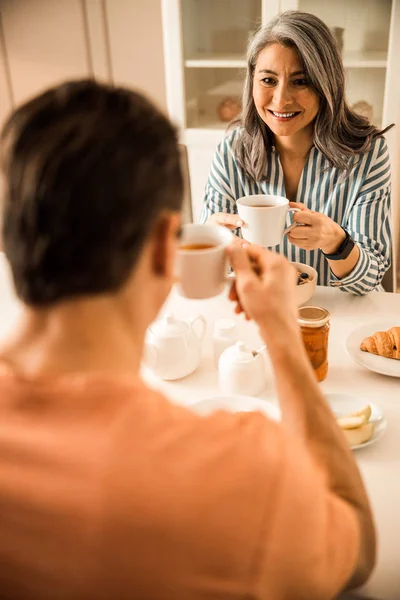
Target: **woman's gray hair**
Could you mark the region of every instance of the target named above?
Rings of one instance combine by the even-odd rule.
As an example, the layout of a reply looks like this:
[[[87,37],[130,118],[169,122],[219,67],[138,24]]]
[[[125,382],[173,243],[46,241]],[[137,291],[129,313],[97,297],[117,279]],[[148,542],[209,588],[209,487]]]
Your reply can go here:
[[[369,149],[373,139],[390,129],[380,130],[352,110],[347,103],[345,96],[345,74],[338,44],[327,26],[315,15],[298,11],[287,11],[272,19],[266,27],[258,31],[250,42],[247,51],[247,71],[243,94],[243,106],[241,114],[230,126],[240,127],[240,133],[233,146],[239,163],[254,180],[259,181],[265,178],[268,157],[274,144],[273,133],[259,116],[253,100],[253,81],[255,68],[260,52],[266,47],[275,43],[297,50],[310,86],[318,94],[320,105],[314,126],[314,144],[325,156],[332,166],[347,171],[356,155],[361,154]]]

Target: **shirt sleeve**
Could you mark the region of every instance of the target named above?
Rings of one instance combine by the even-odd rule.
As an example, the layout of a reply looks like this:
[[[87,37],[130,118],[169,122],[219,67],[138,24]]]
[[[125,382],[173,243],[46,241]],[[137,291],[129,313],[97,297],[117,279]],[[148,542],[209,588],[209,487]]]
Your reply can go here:
[[[359,525],[356,514],[351,506],[331,491],[325,477],[308,452],[297,440],[290,438],[290,434],[286,433],[281,456],[281,473],[280,482],[276,488],[276,508],[273,515],[266,515],[265,529],[262,533],[265,538],[265,550],[261,557],[259,571],[260,575],[257,598],[265,600],[271,598],[305,600],[317,600],[334,597],[343,590],[353,574],[357,561],[360,539]],[[268,588],[268,596],[263,590]]]
[[[200,223],[206,222],[211,215],[218,212],[223,212],[237,214],[237,210],[234,190],[233,179],[237,174],[237,169],[236,162],[233,157],[230,145],[231,138],[225,138],[218,146],[212,164],[205,190],[205,195],[200,219]]]
[[[390,268],[392,245],[391,218],[391,201],[390,164],[388,148],[384,137],[379,139],[373,150],[372,158],[366,179],[343,225],[349,232],[352,238],[358,246],[360,251],[359,259],[351,273],[344,278],[338,279],[331,271],[330,285],[357,295],[363,295],[375,289],[380,285],[385,273]]]

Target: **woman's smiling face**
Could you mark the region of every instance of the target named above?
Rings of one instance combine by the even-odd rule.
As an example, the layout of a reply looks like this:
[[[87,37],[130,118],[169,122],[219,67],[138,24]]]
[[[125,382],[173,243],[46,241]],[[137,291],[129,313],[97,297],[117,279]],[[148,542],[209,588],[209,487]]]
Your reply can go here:
[[[302,130],[308,130],[312,133],[314,121],[319,109],[319,97],[309,84],[298,54],[295,49],[275,43],[264,48],[259,54],[255,68],[253,82],[253,98],[258,114],[276,136],[291,136]]]

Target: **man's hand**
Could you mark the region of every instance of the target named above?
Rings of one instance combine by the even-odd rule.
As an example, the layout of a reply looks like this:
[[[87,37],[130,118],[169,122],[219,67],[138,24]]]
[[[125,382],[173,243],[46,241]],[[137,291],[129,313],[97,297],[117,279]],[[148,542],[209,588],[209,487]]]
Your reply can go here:
[[[288,234],[288,240],[294,245],[307,250],[320,249],[327,254],[331,254],[335,253],[343,242],[346,236],[345,232],[338,224],[325,214],[309,210],[303,204],[299,203],[291,202],[289,207],[301,209],[301,212],[294,213],[293,218],[294,222],[304,225],[304,226],[293,228]]]
[[[228,250],[231,264],[236,274],[236,280],[230,291],[229,298],[236,303],[235,313],[245,312],[246,318],[255,320],[259,326],[263,335],[268,337],[267,343],[279,332],[293,332],[297,337],[297,312],[296,295],[297,273],[295,268],[282,256],[269,251],[255,245],[242,244],[231,246]]]

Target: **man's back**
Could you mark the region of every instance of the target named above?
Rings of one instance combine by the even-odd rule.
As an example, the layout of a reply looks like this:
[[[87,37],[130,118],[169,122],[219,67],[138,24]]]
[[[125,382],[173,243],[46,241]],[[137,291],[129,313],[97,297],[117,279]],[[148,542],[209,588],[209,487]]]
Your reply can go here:
[[[217,415],[203,419],[175,406],[134,379],[103,377],[71,377],[30,382],[3,370],[0,380],[0,592],[3,600],[113,599],[138,598],[160,599],[179,598],[326,598],[335,593],[348,579],[356,559],[357,545],[356,524],[346,504],[330,495],[320,474],[300,445],[293,445],[285,431],[260,415]]]

